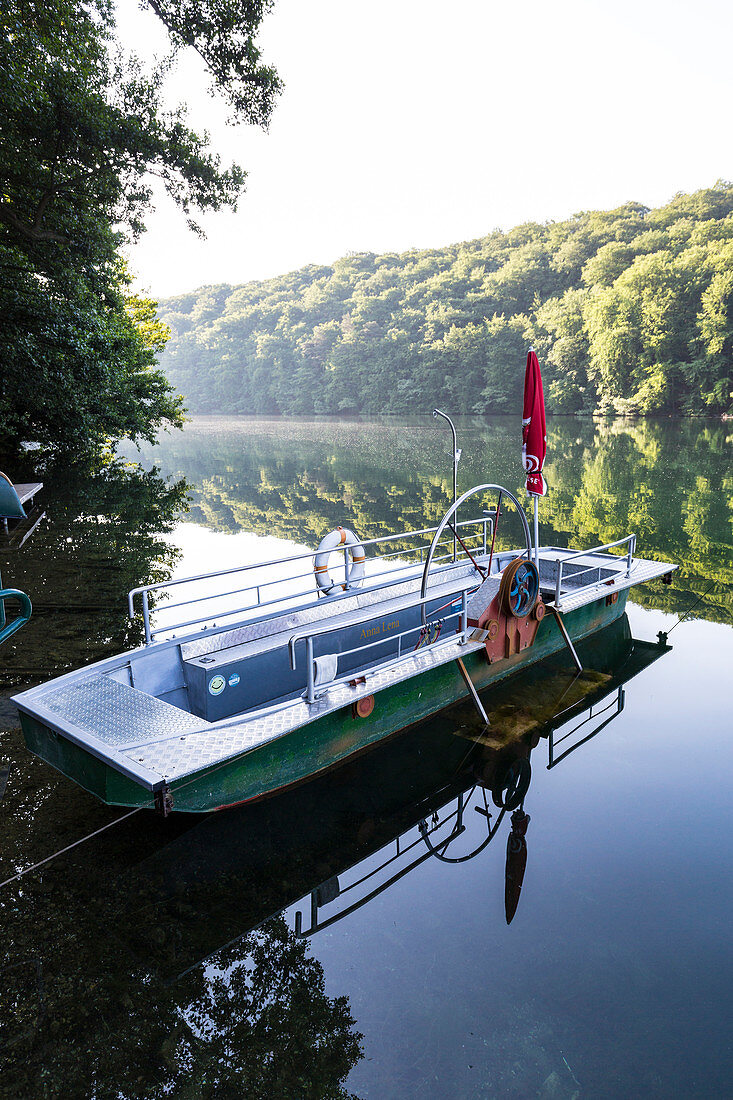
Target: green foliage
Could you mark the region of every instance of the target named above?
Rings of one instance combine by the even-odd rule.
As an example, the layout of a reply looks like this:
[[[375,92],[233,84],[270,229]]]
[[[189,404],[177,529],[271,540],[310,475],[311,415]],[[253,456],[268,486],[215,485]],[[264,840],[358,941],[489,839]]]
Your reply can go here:
[[[207,139],[187,127],[183,110],[162,109],[159,92],[169,62],[147,75],[134,57],[125,58],[116,44],[111,0],[8,0],[0,11],[0,312],[3,328],[3,370],[0,385],[0,443],[8,449],[28,438],[66,450],[98,450],[106,438],[150,436],[164,423],[181,425],[181,402],[155,364],[162,345],[162,329],[151,335],[152,306],[128,301],[128,277],[118,255],[121,244],[142,232],[151,200],[151,179],[156,176],[190,219],[193,211],[233,206],[244,185],[244,173],[237,165],[224,169],[207,147]],[[169,29],[175,45],[192,44],[203,57],[217,86],[224,91],[238,116],[266,125],[279,84],[274,72],[263,65],[251,39],[269,3],[249,0],[212,0],[207,4],[163,0],[151,5]]]
[[[633,202],[613,211],[581,213],[563,224],[530,224],[444,249],[381,255],[348,255],[327,268],[312,266],[266,282],[208,288],[163,302],[160,314],[175,333],[161,364],[195,412],[272,414],[410,414],[445,402],[455,413],[519,413],[525,352],[533,342],[541,354],[548,409],[566,414],[609,410],[625,414],[722,413],[731,409],[733,341],[733,187],[723,181],[710,189],[678,197],[654,211]]]

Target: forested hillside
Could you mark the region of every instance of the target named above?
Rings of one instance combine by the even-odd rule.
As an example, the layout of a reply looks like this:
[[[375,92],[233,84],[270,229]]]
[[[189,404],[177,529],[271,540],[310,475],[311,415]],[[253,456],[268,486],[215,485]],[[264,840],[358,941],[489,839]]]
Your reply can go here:
[[[581,213],[566,222],[524,225],[461,244],[400,254],[349,254],[329,267],[313,266],[264,282],[209,287],[162,302],[159,314],[174,332],[161,364],[194,412],[312,414],[355,413],[412,413],[442,403],[456,413],[513,412],[520,406],[525,352],[529,344],[536,346],[543,370],[548,408],[559,413],[604,411],[625,414],[719,414],[730,410],[733,385],[733,185],[721,183],[651,210],[634,202],[611,211]]]

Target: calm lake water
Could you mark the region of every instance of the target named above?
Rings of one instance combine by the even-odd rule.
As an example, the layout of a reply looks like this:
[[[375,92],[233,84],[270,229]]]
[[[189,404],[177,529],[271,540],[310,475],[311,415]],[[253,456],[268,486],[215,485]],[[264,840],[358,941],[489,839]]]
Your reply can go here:
[[[485,735],[469,705],[459,704],[329,775],[260,805],[193,820],[137,815],[0,891],[0,1097],[46,1097],[418,1098],[720,1097],[733,1095],[730,1030],[732,869],[733,480],[730,424],[632,423],[559,420],[550,421],[546,474],[552,493],[540,504],[543,542],[588,546],[637,532],[639,554],[680,563],[672,583],[635,590],[626,618],[582,647],[586,673],[576,681],[562,655],[484,697],[493,725]],[[138,585],[313,546],[339,522],[366,538],[438,522],[451,500],[450,433],[434,422],[287,422],[204,419],[97,472],[50,469],[43,473],[45,516],[24,546],[0,544],[2,581],[31,594],[33,621],[0,649],[2,695],[140,643],[141,625],[126,618],[126,591]],[[0,781],[10,769],[0,808],[0,881],[119,816],[27,753],[6,703],[0,713]],[[461,423],[459,491],[485,480],[521,487],[516,423]],[[504,767],[528,760],[527,822],[495,807],[490,789]]]

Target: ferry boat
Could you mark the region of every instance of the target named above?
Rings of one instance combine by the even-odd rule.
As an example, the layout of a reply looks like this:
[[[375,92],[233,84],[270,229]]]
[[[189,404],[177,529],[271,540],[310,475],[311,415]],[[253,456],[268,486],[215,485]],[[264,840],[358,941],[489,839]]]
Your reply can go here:
[[[258,800],[306,780],[433,714],[468,693],[484,723],[492,685],[564,648],[575,667],[582,667],[574,645],[622,617],[631,586],[658,578],[669,580],[675,564],[636,557],[636,535],[584,550],[533,544],[523,506],[506,487],[482,483],[455,500],[438,526],[363,541],[345,527],[328,534],[317,549],[280,559],[137,588],[127,596],[131,616],[141,612],[146,642],[141,647],[67,674],[15,696],[27,748],[108,804],[200,813]],[[518,548],[494,552],[498,524],[508,505],[517,510],[524,538]],[[338,574],[329,570],[335,552],[341,563]]]

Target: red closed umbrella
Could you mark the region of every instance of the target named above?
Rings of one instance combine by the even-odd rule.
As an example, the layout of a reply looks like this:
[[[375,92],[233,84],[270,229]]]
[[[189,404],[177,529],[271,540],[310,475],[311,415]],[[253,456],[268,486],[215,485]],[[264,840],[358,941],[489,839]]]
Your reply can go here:
[[[541,374],[535,349],[530,349],[527,356],[524,390],[523,417],[522,421],[523,437],[522,455],[524,467],[527,472],[526,491],[535,496],[544,496],[548,490],[542,472],[546,455],[546,431],[544,398]]]
[[[525,377],[522,427],[523,440],[522,453],[523,465],[527,474],[526,483],[527,492],[533,497],[534,511],[534,552],[535,562],[538,566],[538,498],[547,494],[547,485],[542,472],[546,455],[546,431],[544,398],[541,374],[536,352],[531,347],[527,356]]]

